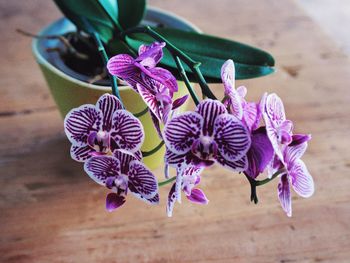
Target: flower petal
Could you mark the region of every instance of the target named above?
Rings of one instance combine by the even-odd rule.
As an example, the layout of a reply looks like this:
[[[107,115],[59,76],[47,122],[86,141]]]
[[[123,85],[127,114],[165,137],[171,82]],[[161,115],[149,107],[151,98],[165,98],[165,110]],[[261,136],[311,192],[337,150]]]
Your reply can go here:
[[[274,93],[271,93],[273,94],[269,94],[266,98],[265,105],[265,111],[266,115],[275,127],[276,127],[282,124],[286,119],[285,112],[282,100]]]
[[[257,129],[258,126],[261,118],[261,114],[259,114],[259,106],[255,103],[246,103],[243,110],[243,121],[246,125],[250,131]]]
[[[82,146],[73,144],[71,147],[70,151],[71,157],[74,160],[80,162],[84,162],[91,158],[93,152],[95,152],[94,148],[93,150],[89,145]]]
[[[139,57],[135,60],[138,61],[145,67],[153,68],[159,63],[163,56],[163,52],[162,50],[165,45],[164,41],[160,43],[159,42],[155,42],[150,45],[141,45],[139,48]]]
[[[120,169],[121,173],[127,175],[129,171],[129,166],[132,161],[134,161],[138,160],[137,155],[134,153],[132,153],[122,149],[121,149],[113,151],[113,155],[114,157],[119,160],[120,165]],[[140,150],[135,153],[139,154]]]
[[[139,70],[134,64],[135,61],[134,58],[127,54],[120,54],[110,58],[107,64],[107,68],[110,74],[116,76],[125,80],[131,77],[138,72],[139,72]]]
[[[193,189],[192,188],[191,195],[187,196],[188,200],[189,200],[194,203],[201,204],[208,204],[209,201],[202,190],[197,188]]]
[[[266,129],[267,135],[270,141],[275,152],[275,153],[282,162],[283,160],[282,147],[278,139],[278,135],[276,130],[269,119],[265,119]]]
[[[144,139],[144,133],[142,125],[140,121],[129,112],[124,110],[118,110],[114,113],[112,122],[113,124],[112,128],[111,137],[115,140],[119,147],[128,151],[134,152],[140,149]]]
[[[172,110],[174,110],[178,108],[183,105],[186,101],[188,99],[189,95],[188,94],[186,95],[181,97],[175,100],[174,101],[172,104]]]
[[[108,212],[111,212],[116,209],[122,206],[125,202],[126,201],[124,196],[119,195],[115,193],[109,193],[106,198],[106,208]]]
[[[179,154],[183,154],[187,152],[191,149],[192,143],[200,136],[203,123],[203,118],[198,114],[194,112],[188,112],[177,116],[170,120],[166,125],[164,129],[164,140],[167,147],[173,152]]]
[[[292,141],[290,145],[288,146],[293,146],[304,143],[305,142],[306,142],[310,141],[312,137],[311,134],[296,134],[292,135]]]
[[[251,139],[252,141],[251,146],[247,154],[248,160],[248,168],[245,172],[247,175],[254,179],[261,173],[264,171],[267,166],[271,161],[274,155],[274,152],[271,144],[266,134],[266,131],[263,127],[253,132]]]
[[[171,188],[168,195],[167,204],[166,208],[167,214],[168,217],[172,217],[173,210],[176,200],[176,194],[175,190],[176,186],[176,183],[174,183]]]
[[[231,60],[227,60],[223,65],[221,69],[221,78],[225,88],[225,93],[230,93],[234,88],[235,90],[235,69],[234,62],[230,59]]]
[[[118,98],[116,96],[112,95],[106,93],[100,97],[96,104],[96,108],[97,107],[101,110],[103,117],[103,122],[102,128],[104,131],[108,131],[111,129],[112,123],[112,118],[115,111],[123,109],[122,105]]]
[[[176,79],[172,73],[164,68],[156,67],[157,68],[153,68],[149,69],[149,73],[147,75],[152,78],[160,82],[161,83],[172,92],[177,92],[178,90],[178,85]]]
[[[248,161],[247,156],[242,157],[240,160],[232,161],[225,159],[219,152],[216,158],[217,162],[227,169],[237,172],[241,172],[245,171],[248,167]]]
[[[203,127],[203,134],[206,135],[210,136],[213,134],[214,124],[215,121],[218,116],[222,114],[227,113],[227,111],[224,105],[220,102],[216,100],[206,99],[207,100],[203,100],[200,104],[198,104],[196,111],[198,113],[202,116],[204,120]]]
[[[307,198],[313,195],[314,191],[314,182],[312,177],[308,171],[306,167],[306,166],[302,160],[297,160],[289,172],[290,178],[291,176],[291,181],[294,191],[304,198]]]
[[[286,212],[287,216],[291,217],[292,213],[291,198],[290,185],[287,174],[283,174],[285,175],[282,175],[280,181],[278,185],[278,197],[280,201],[282,207],[285,212]]]
[[[159,110],[157,101],[156,97],[155,92],[148,88],[146,86],[139,83],[136,84],[136,85],[138,92],[141,96],[143,100],[146,104],[148,107],[159,120],[161,120]]]
[[[287,146],[284,153],[284,161],[286,162],[287,166],[292,167],[295,162],[300,159],[305,152],[307,148],[308,145],[307,142],[304,142],[304,143],[293,146]]]
[[[107,179],[110,177],[114,177],[120,174],[120,164],[119,160],[112,156],[109,156],[106,155],[102,156],[95,156],[88,160],[84,165],[84,169],[91,179],[92,179],[97,183],[101,185],[106,186]]]
[[[72,109],[65,117],[64,124],[65,132],[67,136],[71,143],[76,144],[87,144],[87,139],[91,131],[100,131],[102,124],[102,115],[101,111],[94,106],[95,105],[86,104],[76,108]]]
[[[187,153],[183,154],[178,154],[171,151],[167,148],[166,151],[164,158],[165,163],[173,167],[178,168],[182,168],[188,164],[189,164],[189,161],[187,155],[188,155]]]
[[[216,118],[214,125],[214,139],[218,146],[218,150],[224,158],[231,161],[235,161],[240,159],[246,154],[249,149],[251,142],[249,131],[246,128],[238,119],[233,116],[229,114],[222,114]]]
[[[129,188],[131,192],[140,194],[141,197],[146,199],[150,199],[154,197],[158,192],[158,186],[156,178],[152,172],[142,163],[138,161],[132,161],[129,166],[129,170],[128,174],[129,178]]]
[[[156,115],[149,109],[149,111],[148,111],[151,117],[152,123],[153,121],[154,128],[155,128],[160,139],[164,139],[163,138],[162,132],[160,126],[160,122]]]

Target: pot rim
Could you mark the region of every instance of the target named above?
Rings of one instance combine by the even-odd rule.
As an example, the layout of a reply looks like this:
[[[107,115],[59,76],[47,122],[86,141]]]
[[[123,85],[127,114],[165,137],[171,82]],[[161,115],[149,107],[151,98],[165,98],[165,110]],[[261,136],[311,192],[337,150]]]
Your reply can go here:
[[[101,91],[111,92],[111,86],[101,85],[92,84],[87,82],[82,81],[71,76],[53,65],[40,53],[39,48],[39,43],[40,39],[34,38],[32,42],[32,51],[37,61],[37,63],[42,65],[46,67],[55,74],[56,74],[63,78],[78,85],[86,88],[93,89]],[[201,33],[202,31],[196,26],[190,22],[186,19],[179,16],[171,12],[163,10],[159,8],[150,7],[146,9],[156,13],[165,15],[170,18],[180,21],[185,24],[190,28],[197,32]],[[61,20],[67,19],[63,17],[56,20],[45,27],[37,34],[42,35],[56,23]],[[118,86],[119,91],[133,89],[129,86]]]

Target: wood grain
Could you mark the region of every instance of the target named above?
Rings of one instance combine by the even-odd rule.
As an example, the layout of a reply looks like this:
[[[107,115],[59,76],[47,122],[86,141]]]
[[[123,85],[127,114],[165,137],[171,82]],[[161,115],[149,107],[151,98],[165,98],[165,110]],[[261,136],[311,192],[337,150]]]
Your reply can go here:
[[[349,262],[350,258],[350,172],[349,134],[350,96],[350,61],[292,0],[263,0],[259,1],[241,0],[188,0],[185,7],[182,0],[163,1],[151,0],[151,5],[171,10],[193,22],[206,32],[242,41],[270,51],[276,57],[278,72],[272,76],[241,82],[249,88],[248,99],[257,100],[264,90],[275,91],[284,99],[288,117],[295,121],[297,132],[311,132],[314,137],[304,158],[316,182],[316,193],[311,199],[302,199],[293,194],[293,218],[287,218],[281,209],[276,194],[277,181],[259,189],[260,202],[257,206],[249,202],[249,186],[240,175],[231,173],[217,166],[204,172],[203,187],[210,200],[209,206],[196,206],[185,201],[175,207],[174,218],[168,219],[165,215],[165,203],[168,187],[161,189],[161,206],[150,207],[130,197],[123,209],[114,213],[107,213],[104,208],[105,189],[96,185],[84,175],[81,165],[69,159],[69,145],[63,134],[62,121],[31,53],[29,39],[18,35],[14,32],[17,27],[34,32],[60,16],[52,1],[33,0],[29,1],[0,1],[0,28],[1,38],[0,75],[0,262],[228,262]],[[161,179],[162,172],[160,168],[156,172]],[[217,84],[217,91],[223,88]]]

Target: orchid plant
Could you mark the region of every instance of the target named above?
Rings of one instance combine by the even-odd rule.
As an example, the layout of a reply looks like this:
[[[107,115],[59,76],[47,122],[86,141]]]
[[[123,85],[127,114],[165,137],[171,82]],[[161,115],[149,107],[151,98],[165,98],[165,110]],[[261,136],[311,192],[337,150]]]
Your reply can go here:
[[[140,149],[144,136],[142,125],[139,120],[124,108],[121,100],[115,95],[104,94],[95,105],[83,105],[69,112],[65,120],[65,131],[72,144],[71,155],[74,160],[83,162],[86,173],[96,182],[111,190],[106,199],[106,207],[108,211],[118,208],[125,202],[125,197],[129,191],[137,197],[150,204],[157,204],[159,200],[158,187],[173,183],[168,195],[167,214],[171,217],[176,200],[181,203],[181,192],[184,192],[189,201],[201,204],[207,204],[209,200],[199,187],[202,170],[217,164],[231,171],[243,173],[251,185],[251,200],[257,203],[256,187],[271,181],[276,177],[280,178],[277,191],[283,209],[290,217],[292,213],[290,185],[301,197],[310,197],[314,191],[314,182],[305,165],[300,159],[306,150],[310,135],[294,134],[292,121],[287,120],[282,100],[275,94],[264,94],[258,103],[245,101],[245,96],[248,90],[244,87],[235,88],[235,68],[232,60],[227,60],[221,68],[224,96],[222,100],[206,98],[200,101],[188,80],[188,88],[196,106],[196,110],[179,114],[175,111],[188,97],[173,101],[172,96],[178,89],[175,77],[167,70],[157,66],[163,55],[163,49],[167,43],[154,42],[153,44],[140,46],[138,58],[134,58],[126,54],[119,54],[109,59],[107,67],[111,75],[120,78],[131,86],[144,100],[154,118],[154,124],[166,146],[166,153],[164,157],[166,181],[158,182],[156,177],[142,162],[142,153]],[[170,165],[176,170],[176,177],[169,178],[168,171]],[[268,178],[261,180],[256,179],[266,171]],[[162,130],[160,124],[165,125]]]
[[[125,203],[128,192],[149,204],[158,204],[160,199],[158,188],[171,184],[166,204],[167,215],[172,216],[175,203],[182,201],[182,193],[193,203],[208,204],[208,198],[199,186],[203,170],[215,165],[243,175],[251,186],[250,200],[258,203],[257,188],[279,177],[277,192],[282,207],[288,216],[292,216],[291,197],[291,186],[298,195],[307,198],[314,193],[314,182],[301,158],[306,149],[312,135],[294,133],[292,120],[287,120],[282,100],[275,94],[263,94],[259,102],[246,101],[247,89],[243,86],[235,88],[235,79],[241,79],[262,76],[273,72],[274,59],[265,52],[239,43],[202,34],[165,28],[139,27],[145,7],[145,0],[123,0],[76,1],[54,0],[62,11],[79,29],[93,39],[111,79],[112,93],[101,96],[95,105],[87,104],[71,110],[64,121],[66,135],[71,143],[71,158],[84,164],[84,170],[95,182],[109,189],[106,199],[106,210],[111,211],[119,208]],[[118,90],[118,83],[125,83],[141,96],[147,107],[146,111],[133,115],[124,106]],[[149,112],[162,143],[150,152],[142,152],[141,148],[145,135],[142,125],[137,117]],[[164,160],[165,170],[164,181],[159,182],[151,170],[142,162],[142,158],[157,150],[165,144],[166,149]],[[206,81],[223,82],[222,97],[218,99]],[[178,92],[177,79],[185,83],[189,94],[174,100],[174,95]],[[190,97],[196,106],[194,110],[179,114],[178,110]],[[198,96],[192,86],[193,80],[200,85],[202,96]],[[169,177],[169,168],[175,169],[176,176]],[[260,179],[265,174],[266,178]]]

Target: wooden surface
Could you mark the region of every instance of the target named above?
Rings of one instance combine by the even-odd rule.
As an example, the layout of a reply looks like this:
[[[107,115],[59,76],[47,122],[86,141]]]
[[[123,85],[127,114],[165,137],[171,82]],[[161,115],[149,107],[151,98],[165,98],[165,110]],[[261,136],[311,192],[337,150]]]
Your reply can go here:
[[[249,202],[249,185],[240,175],[231,173],[217,166],[204,172],[203,187],[210,200],[208,207],[192,205],[184,200],[182,205],[176,205],[173,218],[168,219],[165,214],[165,198],[169,187],[161,190],[161,206],[151,208],[130,196],[124,208],[114,213],[109,213],[104,210],[105,189],[92,182],[83,172],[81,165],[69,159],[69,144],[63,133],[62,121],[31,53],[30,40],[16,34],[14,30],[19,27],[26,30],[35,32],[60,15],[51,1],[34,0],[29,1],[0,1],[1,32],[0,84],[0,262],[230,262],[350,262],[350,154],[349,150],[350,110],[350,63],[348,59],[309,17],[291,0],[262,0],[258,1],[236,0],[188,0],[185,8],[183,0],[162,1],[158,0],[149,1],[155,6],[171,10],[195,23],[206,32],[256,45],[271,52],[276,57],[278,72],[272,76],[243,82],[249,89],[249,99],[257,100],[264,90],[275,91],[284,99],[288,117],[295,121],[297,132],[311,132],[314,137],[304,158],[315,180],[316,194],[311,199],[302,199],[293,194],[293,218],[287,218],[281,209],[276,194],[277,181],[259,189],[260,202],[257,206]],[[157,173],[161,179],[161,169]]]

